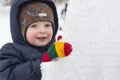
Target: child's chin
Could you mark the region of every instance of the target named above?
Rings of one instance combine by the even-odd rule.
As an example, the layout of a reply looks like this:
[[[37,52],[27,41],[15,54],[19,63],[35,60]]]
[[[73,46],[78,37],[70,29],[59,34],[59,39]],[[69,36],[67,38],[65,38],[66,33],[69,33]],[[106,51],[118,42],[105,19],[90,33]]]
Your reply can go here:
[[[47,45],[47,43],[44,43],[36,45],[39,47],[43,47]]]

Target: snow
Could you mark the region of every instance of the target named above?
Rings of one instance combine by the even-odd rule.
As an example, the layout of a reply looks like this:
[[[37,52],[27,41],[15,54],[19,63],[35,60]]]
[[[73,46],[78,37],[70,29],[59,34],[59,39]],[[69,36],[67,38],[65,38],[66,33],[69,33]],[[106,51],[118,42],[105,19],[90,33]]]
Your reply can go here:
[[[9,18],[10,8],[9,6],[3,6],[1,3],[0,6],[0,20],[1,18],[0,22],[1,20],[0,24],[1,28],[0,26],[0,34],[1,32],[0,37],[0,49],[5,43],[12,42],[10,31],[10,27],[8,26],[10,26],[9,22]]]
[[[43,80],[120,80],[120,53],[120,21],[120,4],[119,6],[120,2],[119,0],[70,0],[67,14],[64,27],[63,28],[64,40],[69,42],[73,44],[73,51],[71,55],[69,57],[48,63],[44,63],[40,66],[42,66]]]
[[[70,0],[68,7],[68,10],[65,22],[61,22],[63,30],[62,35],[63,33],[63,41],[67,41],[71,43],[73,46],[73,51],[71,55],[65,58],[60,59],[45,63],[40,64],[43,77],[42,75],[42,80],[120,80],[120,30],[120,5],[120,0]],[[0,16],[1,20],[0,24],[1,26],[0,33],[0,47],[7,42],[11,42],[12,40],[11,39],[9,27],[9,8],[7,7],[3,9],[0,4]],[[59,8],[61,9],[60,5]],[[61,33],[62,32],[58,33],[61,34]]]

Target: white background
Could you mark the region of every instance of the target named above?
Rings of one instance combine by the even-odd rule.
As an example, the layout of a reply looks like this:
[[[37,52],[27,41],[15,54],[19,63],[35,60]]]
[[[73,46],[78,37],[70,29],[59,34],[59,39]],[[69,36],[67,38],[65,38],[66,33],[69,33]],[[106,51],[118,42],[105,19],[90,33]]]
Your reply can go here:
[[[10,26],[9,22],[9,18],[10,16],[9,15],[10,11],[10,7],[8,6],[3,6],[1,3],[0,6],[0,49],[5,43],[12,42],[10,31],[10,27],[8,26]]]

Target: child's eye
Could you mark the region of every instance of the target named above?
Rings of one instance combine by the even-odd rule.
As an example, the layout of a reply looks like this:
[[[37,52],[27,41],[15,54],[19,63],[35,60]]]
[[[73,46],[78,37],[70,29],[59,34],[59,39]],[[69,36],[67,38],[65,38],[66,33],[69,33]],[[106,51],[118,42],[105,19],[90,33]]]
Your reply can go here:
[[[45,27],[52,27],[52,25],[50,24],[46,24]]]
[[[30,27],[34,28],[38,26],[36,24],[32,24]]]

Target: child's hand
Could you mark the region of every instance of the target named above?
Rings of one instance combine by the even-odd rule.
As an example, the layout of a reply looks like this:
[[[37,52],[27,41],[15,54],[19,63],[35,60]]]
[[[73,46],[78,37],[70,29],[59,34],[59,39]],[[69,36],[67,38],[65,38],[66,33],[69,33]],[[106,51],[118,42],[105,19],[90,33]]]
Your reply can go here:
[[[70,43],[64,42],[58,41],[60,42],[56,42],[53,44],[51,46],[48,50],[43,56],[42,58],[42,62],[47,62],[52,60],[52,59],[65,57],[69,55],[72,51],[72,45]]]

